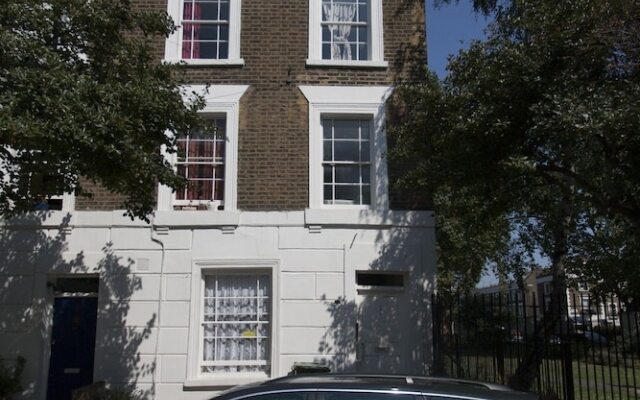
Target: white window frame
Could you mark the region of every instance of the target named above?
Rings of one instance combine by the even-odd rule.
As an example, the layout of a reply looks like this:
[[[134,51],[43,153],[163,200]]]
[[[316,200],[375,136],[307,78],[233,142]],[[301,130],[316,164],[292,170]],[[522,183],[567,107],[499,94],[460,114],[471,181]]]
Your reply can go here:
[[[334,161],[336,160],[326,161],[324,158],[324,147],[323,150],[323,156],[322,167],[331,166],[333,171],[335,170],[335,166],[357,166],[361,167],[365,165],[369,167],[369,193],[371,196],[372,190],[372,185],[374,173],[373,162],[371,159],[373,151],[373,140],[370,136],[367,141],[369,145],[369,161]],[[373,121],[370,115],[361,115],[351,114],[346,116],[343,114],[333,114],[327,113],[321,115],[321,122],[326,120],[337,121],[335,120],[350,121],[367,121],[369,132],[373,132]],[[335,196],[336,189],[339,185],[335,180],[330,183]],[[362,196],[364,184],[363,186],[361,181],[359,185],[361,194]],[[332,146],[336,146],[336,139],[332,138]],[[327,183],[323,178],[323,190]],[[359,206],[368,206],[371,204],[359,204]],[[323,144],[327,141],[323,138]],[[323,193],[323,203],[325,201]],[[324,126],[323,128],[323,135],[324,137]],[[333,201],[338,200],[334,198]]]
[[[176,25],[177,29],[166,40],[164,62],[169,63],[174,63],[183,62],[189,65],[208,65],[212,66],[219,65],[244,65],[244,61],[240,55],[241,21],[241,0],[230,0],[229,21],[229,47],[227,59],[182,59],[182,19],[184,4],[184,0],[168,0],[167,12]]]
[[[192,270],[192,283],[190,317],[189,342],[187,372],[187,379],[183,386],[187,388],[192,388],[218,386],[232,386],[265,380],[278,375],[278,368],[279,341],[278,332],[279,320],[278,305],[280,296],[278,283],[279,267],[278,261],[273,259],[236,259],[232,260],[203,260],[195,261]],[[202,314],[202,299],[204,295],[205,279],[206,274],[224,273],[224,272],[247,273],[269,273],[271,277],[271,283],[270,346],[269,375],[262,373],[235,373],[203,374],[200,370],[200,362],[202,350],[200,332],[200,325]]]
[[[70,211],[75,211],[75,193],[71,192],[72,193],[65,193],[61,195],[59,195],[51,196],[52,199],[61,199],[62,201],[62,207],[61,211],[69,212]]]
[[[382,5],[382,0],[370,0],[370,42],[368,47],[370,54],[369,60],[328,60],[322,59],[322,0],[309,0],[309,28],[308,57],[306,64],[310,66],[333,66],[356,67],[387,68],[389,63],[384,60],[383,18]]]
[[[172,206],[189,206],[208,205],[208,202],[212,204],[217,205],[219,200],[191,200],[187,199],[179,200],[177,198],[176,193],[173,193]],[[213,114],[207,113],[206,118],[210,120],[221,119],[225,119],[225,130],[227,125],[226,117],[226,113],[221,114],[219,113]],[[181,163],[178,162],[177,153],[170,156],[172,164],[176,169]],[[205,165],[213,165],[215,169],[217,162],[210,163],[209,162]],[[226,161],[227,160],[223,159],[222,165],[223,169],[226,165]],[[212,185],[214,185],[213,191],[215,189],[215,181],[212,177]],[[224,207],[224,195],[221,202]],[[183,162],[182,165],[187,165],[190,163]],[[228,141],[225,138],[225,148]],[[226,148],[225,150],[225,157],[226,155]],[[188,150],[186,150],[187,154],[188,156]]]
[[[224,191],[224,211],[235,211],[237,207],[237,157],[239,118],[239,100],[249,87],[246,85],[193,85],[182,87],[185,98],[188,98],[190,93],[194,92],[202,94],[205,100],[205,107],[200,111],[204,114],[225,116],[226,120],[225,134],[226,132]],[[164,185],[159,185],[157,211],[172,211],[174,204],[178,203],[175,199],[175,193],[168,187]],[[162,149],[164,156],[175,166],[177,154],[169,154],[166,149]],[[200,201],[194,200],[189,203],[195,205],[209,203],[209,201]],[[184,205],[184,201],[179,201],[180,205]]]
[[[309,208],[314,209],[364,209],[385,210],[389,209],[388,196],[388,183],[386,153],[385,110],[385,104],[393,89],[389,86],[300,86],[300,89],[309,102]],[[371,160],[371,205],[334,205],[324,204],[323,179],[323,136],[322,119],[323,115],[332,116],[367,118],[372,119],[372,127],[370,140],[372,145]]]
[[[61,195],[55,195],[49,196],[49,199],[57,200],[61,200],[62,205],[60,210],[55,210],[47,209],[48,212],[68,212],[75,211],[75,193],[64,193]],[[39,210],[35,210],[36,212]]]

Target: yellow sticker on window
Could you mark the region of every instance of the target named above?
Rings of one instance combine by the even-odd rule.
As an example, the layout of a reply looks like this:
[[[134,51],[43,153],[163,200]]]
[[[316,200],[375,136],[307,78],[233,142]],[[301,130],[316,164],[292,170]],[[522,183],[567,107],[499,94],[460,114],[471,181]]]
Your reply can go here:
[[[256,337],[257,335],[256,330],[252,329],[247,329],[243,331],[242,330],[241,336],[244,337]]]

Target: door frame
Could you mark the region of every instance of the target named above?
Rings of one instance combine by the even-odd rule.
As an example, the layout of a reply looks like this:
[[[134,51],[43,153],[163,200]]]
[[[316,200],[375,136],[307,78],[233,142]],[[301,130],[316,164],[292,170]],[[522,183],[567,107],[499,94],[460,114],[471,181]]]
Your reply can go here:
[[[358,337],[355,343],[355,360],[359,368],[362,367],[362,363],[365,361],[366,353],[364,337],[365,324],[363,322],[363,318],[368,318],[363,316],[361,307],[367,298],[384,297],[403,298],[408,301],[410,300],[410,291],[408,286],[410,281],[410,271],[404,269],[376,270],[360,270],[356,269],[354,276],[356,291],[355,295],[356,315],[356,321],[358,332]],[[370,286],[358,285],[356,277],[358,273],[369,274],[399,275],[403,277],[403,286]],[[403,342],[400,356],[403,357],[408,350]],[[370,374],[371,371],[364,371]]]
[[[43,350],[41,360],[41,372],[40,377],[39,394],[34,396],[40,400],[46,400],[48,388],[49,366],[50,368],[52,331],[53,327],[54,306],[56,298],[83,297],[97,298],[97,307],[99,307],[99,292],[58,292],[55,288],[55,283],[58,278],[91,278],[98,279],[98,284],[100,287],[100,276],[96,273],[65,273],[61,274],[48,274],[44,275],[44,282],[37,287],[41,290],[40,296],[33,296],[45,299],[46,303],[44,312],[46,316],[43,320],[44,325],[43,334]],[[94,375],[95,373],[95,359],[94,361]]]

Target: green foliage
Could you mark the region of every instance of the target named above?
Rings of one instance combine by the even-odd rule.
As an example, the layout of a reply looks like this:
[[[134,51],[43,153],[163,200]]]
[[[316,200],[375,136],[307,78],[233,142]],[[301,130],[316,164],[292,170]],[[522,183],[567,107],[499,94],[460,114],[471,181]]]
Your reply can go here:
[[[475,281],[486,265],[492,265],[505,274],[532,263],[534,253],[539,252],[567,270],[588,278],[592,286],[602,286],[636,298],[639,291],[631,279],[637,275],[640,216],[640,139],[640,63],[640,6],[635,0],[512,0],[488,8],[494,18],[486,40],[476,42],[453,58],[449,65],[449,76],[442,82],[429,75],[423,85],[401,88],[410,111],[405,125],[393,132],[403,145],[393,155],[414,162],[415,168],[404,179],[434,193],[439,229],[440,266],[450,284],[462,286]]]
[[[22,389],[21,382],[21,378],[26,361],[23,357],[18,357],[15,361],[15,365],[9,366],[5,359],[0,358],[0,400],[8,399],[13,395],[19,393]]]
[[[136,12],[127,0],[4,0],[0,9],[0,168],[6,172],[6,178],[0,182],[0,214],[7,215],[32,209],[33,205],[54,195],[72,191],[82,194],[81,177],[100,184],[112,191],[124,195],[130,215],[145,218],[153,210],[155,185],[159,182],[174,188],[184,186],[184,180],[176,176],[159,152],[162,145],[172,150],[176,140],[165,132],[185,132],[204,123],[197,114],[203,100],[196,96],[192,103],[185,103],[178,87],[178,66],[164,65],[154,58],[151,39],[166,36],[175,29],[167,13]]]

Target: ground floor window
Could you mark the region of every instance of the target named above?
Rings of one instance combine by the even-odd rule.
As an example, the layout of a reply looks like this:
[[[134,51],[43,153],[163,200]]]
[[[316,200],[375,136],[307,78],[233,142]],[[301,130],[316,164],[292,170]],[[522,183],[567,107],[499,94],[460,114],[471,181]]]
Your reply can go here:
[[[204,290],[201,326],[202,357],[200,363],[201,373],[244,373],[261,372],[269,374],[270,341],[270,315],[271,289],[270,274],[266,272],[239,273],[223,272],[203,274]]]

